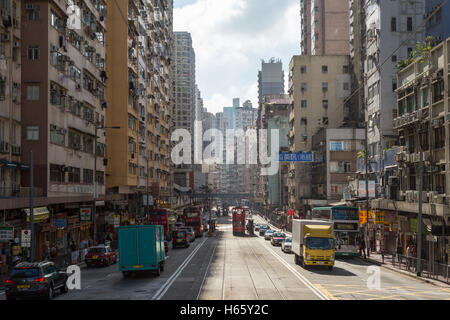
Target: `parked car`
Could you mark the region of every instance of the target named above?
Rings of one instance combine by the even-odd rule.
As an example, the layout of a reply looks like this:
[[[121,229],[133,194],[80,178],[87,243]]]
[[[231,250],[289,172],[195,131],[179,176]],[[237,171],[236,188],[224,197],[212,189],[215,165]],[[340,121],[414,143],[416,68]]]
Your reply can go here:
[[[28,262],[21,262],[14,267],[9,277],[5,282],[5,294],[7,300],[15,300],[19,298],[37,296],[43,297],[47,299],[53,299],[55,290],[60,290],[61,293],[68,293],[67,280],[68,277],[66,273],[58,270],[53,262],[45,261],[32,263]]]
[[[283,240],[281,244],[281,250],[286,253],[291,253],[292,251],[292,238],[287,238]]]
[[[117,252],[112,250],[111,246],[100,245],[98,246],[90,247],[85,257],[85,262],[87,267],[98,266],[108,266],[117,263],[118,259]]]
[[[188,236],[190,242],[194,242],[195,240],[195,232],[193,228],[191,227],[183,227],[185,228],[180,228],[180,230],[186,230],[188,235]]]
[[[259,231],[261,226],[258,222],[257,224],[256,222],[254,230],[257,231]]]
[[[264,234],[264,239],[267,240],[271,240],[271,238],[274,233],[274,231],[272,230],[267,230]]]
[[[181,247],[183,247],[188,248],[190,245],[189,238],[186,230],[178,230],[174,232],[172,242],[172,248]]]
[[[261,225],[259,232],[260,237],[261,236],[265,236],[264,235],[267,230],[270,230],[270,227],[267,225]]]
[[[281,246],[282,241],[286,238],[286,235],[283,233],[279,232],[275,232],[271,237],[271,244],[274,246]]]

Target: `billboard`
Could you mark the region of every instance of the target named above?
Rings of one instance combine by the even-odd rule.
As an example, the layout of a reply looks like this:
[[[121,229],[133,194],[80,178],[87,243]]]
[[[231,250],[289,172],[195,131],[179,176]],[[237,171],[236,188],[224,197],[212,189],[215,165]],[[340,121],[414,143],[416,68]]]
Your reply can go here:
[[[358,183],[358,196],[361,197],[366,197],[366,185],[365,180],[359,180]],[[375,198],[376,193],[375,192],[375,182],[374,180],[370,180],[369,183],[368,188],[369,186],[369,198]]]

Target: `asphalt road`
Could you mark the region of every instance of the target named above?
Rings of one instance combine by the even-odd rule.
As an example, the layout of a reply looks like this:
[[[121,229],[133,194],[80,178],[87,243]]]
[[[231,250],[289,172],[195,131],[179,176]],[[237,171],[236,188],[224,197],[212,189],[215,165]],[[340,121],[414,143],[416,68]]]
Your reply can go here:
[[[366,273],[370,264],[360,259],[337,260],[333,271],[323,268],[310,268],[306,270],[294,263],[294,254],[284,254],[279,247],[273,247],[269,242],[258,236],[233,237],[230,218],[222,217],[218,221],[218,231],[215,237],[197,238],[188,249],[174,249],[170,248],[165,268],[160,277],[152,275],[143,275],[125,279],[119,271],[117,264],[103,268],[82,269],[81,290],[73,290],[66,294],[58,295],[55,300],[90,300],[94,299],[147,300],[280,300],[374,300],[382,299],[397,300],[450,299],[450,288],[441,288],[380,267],[381,280],[379,289],[369,289],[367,284],[370,274]],[[254,217],[257,222],[263,222],[262,218]],[[0,299],[5,299],[4,295],[0,293]]]

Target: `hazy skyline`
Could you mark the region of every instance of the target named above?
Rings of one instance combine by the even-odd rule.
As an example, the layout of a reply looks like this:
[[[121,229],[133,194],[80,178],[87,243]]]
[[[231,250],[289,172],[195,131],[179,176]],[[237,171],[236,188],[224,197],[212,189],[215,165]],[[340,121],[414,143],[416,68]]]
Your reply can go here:
[[[267,60],[273,57],[282,59],[285,76],[285,90],[287,90],[288,80],[287,73],[290,60],[293,55],[300,54],[300,30],[299,1],[293,0],[174,0],[174,31],[186,31],[191,33],[196,54],[196,79],[204,101],[204,106],[212,113],[222,112],[223,106],[232,106],[232,99],[238,97],[242,101],[251,100],[255,108],[258,104],[258,89],[257,76],[261,66],[261,59]]]

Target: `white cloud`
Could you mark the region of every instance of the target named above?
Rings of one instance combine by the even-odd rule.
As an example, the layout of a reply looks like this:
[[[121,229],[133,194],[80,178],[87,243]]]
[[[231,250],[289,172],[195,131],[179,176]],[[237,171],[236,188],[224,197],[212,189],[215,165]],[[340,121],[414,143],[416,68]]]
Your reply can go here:
[[[223,106],[232,106],[232,98],[239,97],[243,101],[250,99],[255,107],[257,104],[257,77],[261,58],[280,57],[283,61],[284,69],[287,69],[291,56],[299,53],[300,29],[299,7],[298,0],[197,0],[196,2],[174,10],[174,31],[187,31],[191,33],[196,54],[196,78],[207,108],[212,112],[221,112]]]

